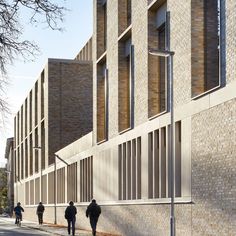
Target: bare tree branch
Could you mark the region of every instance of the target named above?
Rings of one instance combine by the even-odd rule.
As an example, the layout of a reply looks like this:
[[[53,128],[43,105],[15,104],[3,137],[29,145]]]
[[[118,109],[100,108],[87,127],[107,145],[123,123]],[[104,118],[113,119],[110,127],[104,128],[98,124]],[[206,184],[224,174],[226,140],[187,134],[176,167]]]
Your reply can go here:
[[[7,65],[12,64],[17,57],[22,57],[26,60],[33,60],[39,51],[38,46],[33,42],[26,39],[22,39],[22,35],[23,29],[20,18],[20,13],[21,9],[26,9],[30,12],[29,21],[32,24],[36,24],[44,23],[48,27],[53,30],[63,30],[59,25],[63,22],[64,13],[67,9],[62,6],[58,5],[56,0],[0,0],[0,111],[1,115],[9,112],[7,102],[4,100],[2,92],[5,85],[7,72]],[[61,0],[62,2],[66,0]]]

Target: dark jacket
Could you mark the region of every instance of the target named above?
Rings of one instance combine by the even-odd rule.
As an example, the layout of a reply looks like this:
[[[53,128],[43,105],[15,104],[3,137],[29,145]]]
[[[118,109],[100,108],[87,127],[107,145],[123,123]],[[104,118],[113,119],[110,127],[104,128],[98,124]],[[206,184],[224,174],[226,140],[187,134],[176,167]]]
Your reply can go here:
[[[24,209],[20,206],[16,206],[14,209],[15,214],[17,215],[21,215],[21,212],[24,212]]]
[[[87,207],[86,214],[87,218],[89,216],[91,218],[98,218],[101,213],[101,209],[99,205],[95,203],[91,202],[93,203],[89,203],[91,204]]]
[[[75,206],[71,205],[67,207],[65,211],[65,217],[67,220],[71,220],[74,219],[77,213],[77,210]]]
[[[37,214],[42,213],[43,213],[45,209],[43,204],[39,204],[37,208]]]

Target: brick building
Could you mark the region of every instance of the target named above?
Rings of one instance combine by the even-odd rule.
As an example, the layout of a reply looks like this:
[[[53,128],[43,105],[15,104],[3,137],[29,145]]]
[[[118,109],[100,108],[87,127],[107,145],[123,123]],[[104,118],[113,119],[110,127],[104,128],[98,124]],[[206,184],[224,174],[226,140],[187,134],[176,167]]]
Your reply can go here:
[[[52,185],[54,182],[54,174],[47,174],[52,170],[55,159],[55,152],[88,133],[92,130],[92,53],[90,45],[91,39],[81,51],[74,60],[62,59],[49,59],[34,86],[26,98],[15,118],[14,150],[15,154],[15,198],[27,207],[37,205],[39,201],[49,204],[54,201],[54,190]],[[58,178],[65,174],[58,171]]]
[[[94,31],[92,44],[93,50],[93,131],[58,151],[57,155],[64,159],[69,165],[57,160],[57,185],[53,185],[53,167],[47,167],[48,178],[47,183],[56,190],[56,217],[58,223],[65,224],[64,210],[68,200],[74,200],[78,209],[77,227],[91,229],[84,212],[89,201],[94,197],[102,207],[102,214],[99,220],[98,230],[123,235],[170,235],[170,127],[169,86],[167,64],[167,59],[155,56],[148,52],[158,49],[162,50],[169,49],[175,52],[173,69],[174,83],[174,145],[175,149],[174,162],[174,186],[176,229],[176,235],[234,235],[236,231],[236,215],[235,208],[236,196],[235,137],[236,101],[235,84],[236,72],[235,68],[236,4],[232,1],[202,0],[181,1],[167,0],[96,0],[94,4]],[[53,222],[55,216],[52,196],[48,194],[45,220]],[[166,17],[166,11],[170,11],[170,22]],[[29,210],[33,205],[27,200]],[[26,194],[28,187],[26,182],[25,187]],[[27,211],[26,216],[33,217]]]

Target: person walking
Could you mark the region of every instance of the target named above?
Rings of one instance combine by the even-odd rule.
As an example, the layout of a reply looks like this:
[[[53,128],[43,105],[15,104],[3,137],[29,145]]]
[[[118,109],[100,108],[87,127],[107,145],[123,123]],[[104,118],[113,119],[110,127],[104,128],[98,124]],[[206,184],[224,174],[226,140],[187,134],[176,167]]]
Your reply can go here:
[[[86,213],[86,217],[89,217],[90,219],[90,223],[92,230],[92,232],[93,236],[96,236],[96,228],[98,220],[99,217],[101,213],[101,209],[99,205],[97,204],[95,199],[93,199],[89,206],[87,208]]]
[[[21,204],[22,203],[18,202],[16,207],[14,209],[15,215],[16,217],[15,224],[19,224],[20,226],[22,219],[22,212],[24,212],[24,210],[21,206]]]
[[[42,225],[43,223],[43,214],[45,210],[45,208],[43,204],[41,203],[43,202],[39,202],[39,205],[38,203],[36,214],[38,215],[38,219],[39,225]]]
[[[75,206],[74,205],[73,201],[70,201],[68,206],[65,211],[65,218],[67,219],[68,225],[68,233],[70,236],[71,229],[71,225],[72,227],[72,235],[75,235],[75,225],[77,210]]]

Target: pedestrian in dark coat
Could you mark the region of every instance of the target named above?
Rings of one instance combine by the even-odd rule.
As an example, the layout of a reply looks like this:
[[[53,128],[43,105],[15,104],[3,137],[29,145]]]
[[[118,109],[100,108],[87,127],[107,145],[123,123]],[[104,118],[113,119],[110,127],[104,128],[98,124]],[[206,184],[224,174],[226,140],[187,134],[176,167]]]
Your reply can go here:
[[[99,205],[97,204],[95,199],[93,199],[89,206],[87,208],[86,213],[86,217],[90,216],[89,217],[90,219],[90,223],[92,230],[92,232],[93,236],[97,235],[96,234],[96,228],[98,220],[99,217],[101,213],[101,209]]]
[[[44,205],[43,206],[42,202],[38,202],[40,203],[38,204],[36,213],[38,216],[38,221],[41,226],[43,223],[43,214],[45,210]]]
[[[16,217],[15,224],[17,224],[17,215],[19,218],[21,222],[22,220],[22,212],[24,212],[24,210],[21,206],[21,204],[22,203],[18,202],[16,208],[15,206],[14,210]]]
[[[71,229],[71,225],[72,227],[72,235],[75,235],[75,225],[77,210],[75,206],[74,205],[73,201],[70,201],[68,206],[65,211],[65,218],[67,219],[68,225],[68,233],[70,236]]]

